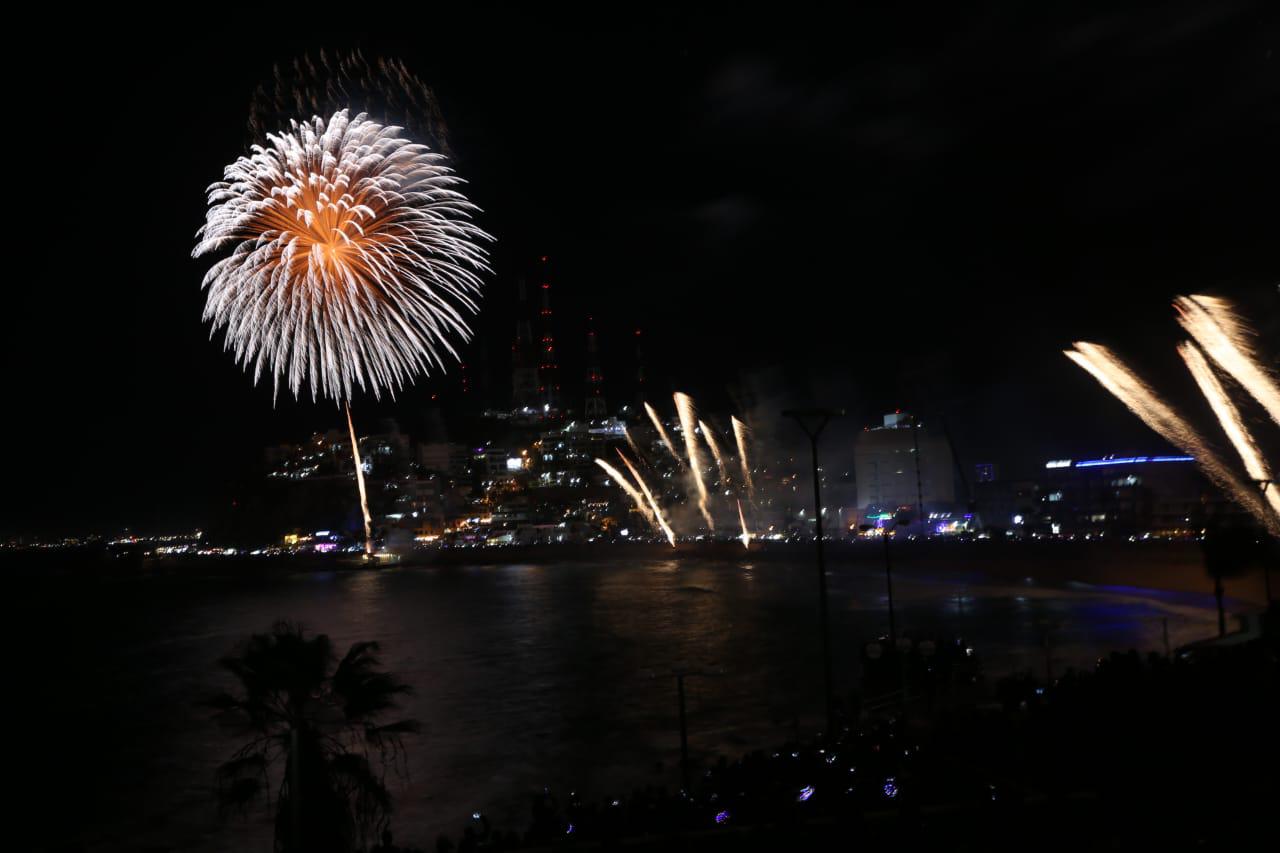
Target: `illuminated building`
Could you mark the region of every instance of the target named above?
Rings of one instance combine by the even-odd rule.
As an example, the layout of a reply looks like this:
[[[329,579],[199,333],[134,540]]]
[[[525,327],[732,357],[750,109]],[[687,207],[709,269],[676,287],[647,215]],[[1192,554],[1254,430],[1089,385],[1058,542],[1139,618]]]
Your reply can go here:
[[[1192,457],[1181,455],[1155,455],[1147,456],[1110,456],[1093,459],[1053,459],[1045,465],[1039,497],[1040,517],[1035,520],[1038,531],[1064,535],[1179,536],[1194,535],[1212,516],[1237,512],[1212,489],[1197,468]],[[1023,524],[1029,526],[1033,520],[1025,518]]]
[[[944,436],[934,435],[924,425],[913,429],[914,419],[908,414],[897,412],[884,416],[882,425],[864,429],[854,441],[854,475],[858,507],[864,514],[903,511],[918,516],[916,508],[922,497],[926,511],[952,512],[955,499],[954,464],[950,444]],[[917,474],[917,445],[919,454],[918,479]]]

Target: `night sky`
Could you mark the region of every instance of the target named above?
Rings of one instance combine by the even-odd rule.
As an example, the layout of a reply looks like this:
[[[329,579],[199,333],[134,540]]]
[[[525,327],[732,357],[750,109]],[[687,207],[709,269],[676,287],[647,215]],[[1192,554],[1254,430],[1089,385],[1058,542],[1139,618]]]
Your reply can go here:
[[[605,353],[606,393],[630,395],[631,332],[642,328],[653,395],[688,389],[713,411],[755,397],[754,417],[768,418],[775,400],[844,406],[858,427],[899,406],[947,419],[963,462],[994,461],[1013,474],[1053,457],[1162,449],[1160,442],[1059,352],[1076,338],[1109,342],[1200,417],[1191,384],[1176,362],[1173,295],[1206,291],[1238,298],[1274,359],[1280,334],[1280,27],[1264,3],[1222,3],[1177,11],[1069,13],[1016,4],[937,15],[920,7],[835,19],[788,4],[760,17],[721,6],[697,14],[638,5],[602,18],[492,6],[395,21],[354,6],[332,30],[275,32],[246,10],[160,34],[151,20],[85,20],[78,35],[50,26],[12,35],[32,51],[9,56],[9,223],[5,362],[10,380],[4,440],[9,465],[0,532],[72,533],[127,524],[143,529],[198,524],[237,494],[260,462],[262,447],[340,423],[333,404],[272,400],[270,386],[255,388],[201,323],[203,261],[189,257],[205,206],[204,190],[245,147],[249,96],[275,63],[324,46],[400,58],[435,89],[482,225],[497,237],[491,283],[467,363],[489,365],[495,399],[508,392],[515,278],[534,254],[551,255],[566,388],[582,374],[582,317],[595,315]],[[450,380],[422,381],[392,405],[357,399],[358,412],[400,416],[410,428]]]

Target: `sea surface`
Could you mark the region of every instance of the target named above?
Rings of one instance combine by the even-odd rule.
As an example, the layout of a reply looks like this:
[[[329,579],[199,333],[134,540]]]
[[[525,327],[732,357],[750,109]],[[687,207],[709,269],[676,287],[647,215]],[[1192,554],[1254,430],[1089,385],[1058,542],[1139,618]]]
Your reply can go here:
[[[238,745],[199,701],[231,685],[216,663],[246,637],[286,618],[332,638],[340,654],[354,641],[378,640],[384,665],[415,687],[402,712],[423,722],[423,733],[407,740],[406,775],[392,778],[397,842],[432,848],[438,832],[457,836],[473,811],[485,812],[497,827],[521,830],[527,825],[529,795],[544,788],[599,797],[650,784],[679,785],[676,667],[708,672],[687,682],[691,750],[702,761],[770,746],[818,727],[821,702],[816,576],[810,558],[758,561],[745,554],[740,559],[653,559],[501,565],[398,567],[375,571],[306,573],[249,579],[188,576],[15,580],[7,599],[8,623],[19,630],[8,651],[26,663],[10,669],[9,734],[30,769],[31,823],[45,844],[73,840],[90,850],[270,850],[271,828],[264,805],[243,815],[219,815],[212,794],[215,767]],[[1037,579],[1034,565],[1021,578],[995,577],[974,569],[903,565],[894,575],[898,630],[973,646],[990,677],[1022,669],[1044,672],[1046,631],[1055,669],[1089,665],[1113,649],[1163,650],[1166,625],[1173,646],[1215,633],[1216,617],[1211,592],[1175,592]],[[863,646],[887,630],[884,572],[872,566],[834,565],[828,575],[837,690],[853,688]]]

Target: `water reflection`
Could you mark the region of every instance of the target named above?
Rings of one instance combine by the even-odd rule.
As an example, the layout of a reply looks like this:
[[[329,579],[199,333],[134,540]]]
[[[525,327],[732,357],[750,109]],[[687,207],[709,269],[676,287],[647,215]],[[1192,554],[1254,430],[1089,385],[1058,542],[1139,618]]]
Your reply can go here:
[[[94,766],[131,768],[112,780],[109,800],[86,817],[85,838],[107,850],[166,845],[175,849],[208,850],[269,845],[270,828],[260,814],[241,824],[222,824],[206,795],[214,768],[230,747],[195,702],[219,686],[215,661],[246,636],[284,617],[331,635],[338,649],[367,638],[382,643],[384,664],[416,687],[404,711],[424,722],[424,734],[409,743],[409,779],[398,792],[399,822],[414,831],[403,839],[424,846],[476,809],[509,826],[523,821],[526,791],[575,788],[592,796],[648,783],[674,784],[679,750],[674,667],[714,669],[719,675],[686,682],[690,745],[697,758],[775,743],[798,727],[817,725],[821,682],[813,563],[742,560],[700,562],[662,561],[421,568],[237,582],[150,580],[73,592],[53,591],[30,605],[65,614],[102,642],[56,662],[85,691],[112,736]],[[1174,645],[1213,633],[1216,619],[1211,597],[1081,585],[1058,589],[1025,580],[989,581],[970,571],[921,573],[895,569],[895,607],[902,632],[974,646],[990,670],[1043,669],[1048,633],[1055,669],[1088,664],[1110,649],[1162,649],[1165,626]],[[828,576],[837,690],[853,687],[863,645],[887,631],[883,570],[835,567]],[[140,809],[167,817],[154,825],[140,818]]]

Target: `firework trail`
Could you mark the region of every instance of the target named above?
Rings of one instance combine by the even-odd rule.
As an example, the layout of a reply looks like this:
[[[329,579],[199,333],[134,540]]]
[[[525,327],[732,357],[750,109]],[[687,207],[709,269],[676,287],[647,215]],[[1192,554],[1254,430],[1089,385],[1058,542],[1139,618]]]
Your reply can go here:
[[[1235,315],[1231,303],[1222,299],[1200,295],[1178,298],[1173,303],[1179,314],[1179,323],[1201,348],[1222,370],[1233,378],[1264,407],[1274,422],[1280,425],[1280,384],[1259,365],[1251,344],[1252,333]]]
[[[1213,453],[1190,425],[1158,398],[1150,387],[1134,374],[1107,347],[1078,341],[1074,350],[1065,351],[1067,357],[1084,369],[1152,429],[1172,444],[1195,458],[1203,471],[1215,484],[1269,527],[1277,526],[1255,492],[1244,483]]]
[[[654,516],[670,544],[674,547],[675,543],[674,533],[665,520],[660,507],[653,494],[640,473],[627,457],[618,449],[618,454],[639,485],[651,508]]]
[[[696,414],[692,399],[682,392],[676,392],[673,396],[680,422],[689,464],[698,494],[699,509],[707,523],[708,531],[714,531],[714,523],[708,508],[708,494],[703,477],[703,464],[698,446],[696,431],[697,427]]]
[[[638,459],[643,457],[635,440],[631,434],[628,427],[624,423],[623,428],[623,433],[626,440]]]
[[[718,443],[713,432],[704,421],[698,419],[698,424],[716,463],[721,484],[725,484],[728,480],[728,476]]]
[[[737,441],[737,460],[742,467],[742,478],[746,483],[746,490],[749,500],[755,500],[755,484],[751,478],[751,466],[746,456],[746,438],[749,432],[748,427],[738,419],[730,415],[730,422],[733,426],[733,441]]]
[[[1190,343],[1181,343],[1177,348],[1231,443],[1239,455],[1250,478],[1254,480],[1272,480],[1271,475],[1264,459],[1241,418],[1240,414],[1200,350]],[[1264,496],[1274,513],[1280,518],[1280,490],[1268,489]]]
[[[317,56],[304,55],[274,67],[272,78],[259,86],[250,101],[248,127],[251,142],[260,142],[269,134],[288,129],[290,119],[305,119],[316,115],[329,116],[341,109],[348,109],[352,115],[363,113],[382,125],[402,127],[409,138],[453,159],[453,153],[449,147],[447,127],[434,92],[399,60],[377,57],[369,62],[360,51],[328,52],[321,50]]]
[[[622,487],[627,494],[632,498],[640,512],[649,522],[653,526],[657,526],[652,512],[646,504],[643,496],[628,479],[615,468],[603,459],[595,458],[595,463],[599,466]]]
[[[648,415],[659,435],[662,441],[676,461],[681,463],[681,458],[677,452],[671,439],[660,419],[656,412],[651,405],[645,402],[644,407]]]
[[[366,556],[371,555],[373,550],[372,519],[368,506],[367,493],[363,469],[363,465],[358,446],[358,439],[352,418],[349,404],[344,405],[347,417],[358,491],[362,512],[365,535],[365,550]]]
[[[282,379],[297,398],[305,380],[313,394],[349,404],[356,388],[392,394],[419,374],[444,368],[445,356],[458,357],[449,338],[466,339],[471,335],[462,313],[476,312],[481,273],[489,272],[482,241],[492,239],[469,219],[478,209],[453,188],[460,183],[437,155],[398,136],[398,131],[339,110],[328,119],[317,117],[282,132],[225,168],[223,180],[208,187],[208,210],[192,256],[199,257],[229,249],[231,254],[214,263],[201,282],[206,295],[203,319],[212,322],[211,335],[225,328],[225,346],[246,371],[252,363],[255,383],[269,371],[277,396]]]
[[[749,499],[754,499],[754,485],[750,469],[747,452],[748,427],[735,417],[731,416],[731,423],[737,446],[739,460],[744,480],[747,486]]]
[[[752,537],[748,529],[744,514],[742,508],[740,500],[737,500],[737,507],[741,525],[742,533],[740,538],[745,548],[749,549],[749,544]]]

